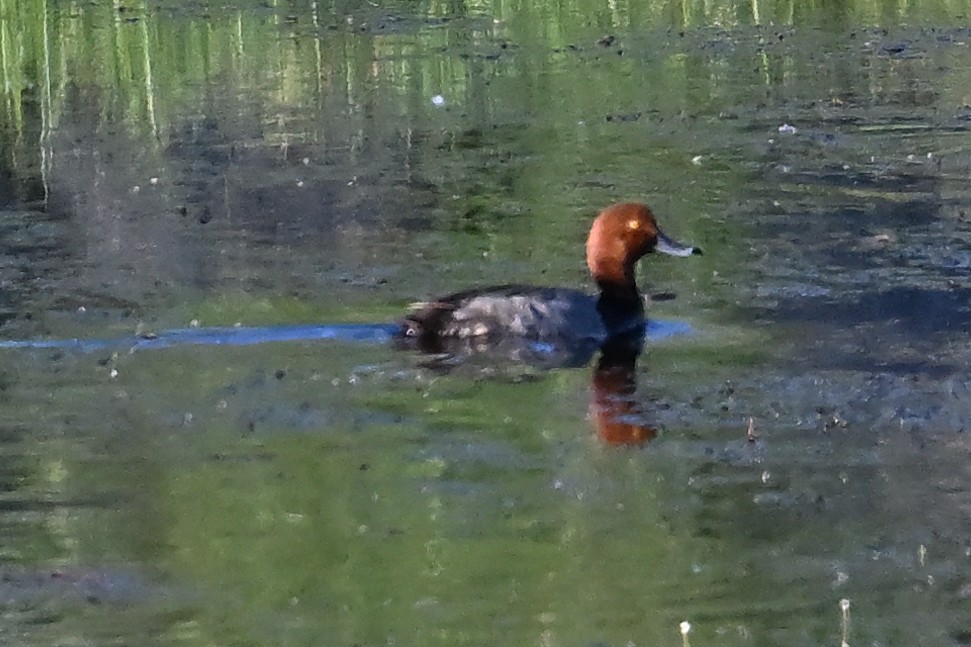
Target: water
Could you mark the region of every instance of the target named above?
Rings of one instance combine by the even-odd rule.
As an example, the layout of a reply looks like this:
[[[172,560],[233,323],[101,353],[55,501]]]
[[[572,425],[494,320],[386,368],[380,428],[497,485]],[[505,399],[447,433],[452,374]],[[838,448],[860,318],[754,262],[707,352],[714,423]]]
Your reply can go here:
[[[787,3],[492,5],[384,4],[20,4],[0,1],[0,67],[5,89],[0,124],[0,643],[20,645],[457,645],[683,645],[680,623],[690,621],[690,645],[961,645],[971,642],[969,513],[968,244],[968,5],[893,7],[860,2],[812,9]],[[528,281],[584,287],[583,240],[596,209],[620,198],[649,200],[667,234],[705,249],[702,258],[645,258],[639,274],[644,289],[678,296],[656,305],[643,352],[553,363],[550,348],[532,348],[539,362],[431,357],[391,344],[388,326],[411,302],[470,286]]]

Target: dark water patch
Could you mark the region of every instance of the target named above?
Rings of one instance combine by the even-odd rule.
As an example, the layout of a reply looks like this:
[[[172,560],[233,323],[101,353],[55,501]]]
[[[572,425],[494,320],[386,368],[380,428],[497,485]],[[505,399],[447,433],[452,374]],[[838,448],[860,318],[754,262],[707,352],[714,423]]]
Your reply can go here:
[[[68,568],[39,569],[33,570],[8,566],[0,570],[0,599],[7,608],[26,608],[40,606],[62,609],[66,606],[81,604],[99,605],[104,604],[124,606],[146,601],[152,594],[154,587],[140,575],[122,569]]]
[[[886,169],[860,170],[849,170],[838,167],[818,169],[796,169],[785,167],[776,169],[780,183],[784,186],[790,184],[811,186],[818,185],[876,191],[886,191],[896,194],[919,193],[935,195],[940,191],[939,179],[922,175],[914,175],[902,172],[893,172]]]
[[[276,430],[284,429],[290,432],[302,430],[318,430],[328,427],[333,421],[334,415],[316,408],[308,402],[304,402],[293,408],[283,405],[272,405],[245,411],[240,415],[237,424],[248,433],[264,433],[268,428]]]
[[[676,435],[690,434],[691,429],[704,429],[706,438],[683,444],[673,438],[668,441],[695,457],[704,457],[706,462],[733,464],[733,456],[756,463],[764,459],[777,459],[782,451],[788,461],[801,461],[802,455],[809,466],[820,459],[818,452],[843,452],[844,460],[878,467],[883,460],[878,452],[883,438],[895,438],[918,446],[935,437],[941,442],[961,442],[971,410],[971,401],[966,398],[971,380],[962,369],[943,374],[928,374],[927,370],[899,372],[868,370],[861,366],[841,367],[841,357],[827,358],[821,354],[796,363],[795,368],[804,371],[801,375],[778,374],[748,375],[731,383],[729,389],[711,387],[681,394],[681,402],[690,402],[690,406],[680,406],[669,429]],[[749,444],[746,438],[746,419],[752,416],[759,443]],[[664,394],[667,399],[677,402],[678,394]]]
[[[780,321],[828,321],[838,326],[853,327],[877,322],[885,324],[888,331],[893,330],[911,335],[916,342],[936,333],[960,332],[968,324],[971,313],[968,300],[971,296],[971,290],[962,288],[942,289],[914,287],[892,287],[887,289],[862,292],[855,291],[844,300],[824,299],[807,300],[800,295],[798,301],[785,301],[780,299],[771,311],[771,318]]]
[[[368,34],[374,36],[388,36],[414,35],[423,30],[449,27],[457,30],[482,33],[490,33],[494,27],[492,17],[480,15],[472,12],[462,12],[449,15],[417,16],[410,11],[397,11],[388,7],[360,7],[359,9],[346,15],[345,20],[346,28],[351,32]]]

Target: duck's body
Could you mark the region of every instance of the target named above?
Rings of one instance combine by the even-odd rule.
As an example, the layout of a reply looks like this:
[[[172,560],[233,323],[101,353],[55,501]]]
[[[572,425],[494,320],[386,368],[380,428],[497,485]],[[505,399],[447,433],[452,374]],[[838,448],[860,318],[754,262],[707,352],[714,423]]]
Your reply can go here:
[[[565,331],[571,332],[567,336],[580,339],[604,339],[609,333],[596,309],[597,298],[574,289],[520,285],[504,285],[481,289],[475,289],[452,294],[419,305],[418,309],[407,317],[403,323],[404,333],[409,336],[420,336],[428,334],[445,337],[470,338],[509,335],[539,340],[563,337]],[[643,309],[639,318],[632,312],[631,327],[643,322]]]
[[[645,254],[656,251],[678,256],[701,254],[699,249],[677,243],[661,233],[649,208],[644,204],[620,203],[603,210],[593,222],[587,242],[587,264],[600,289],[600,294],[595,296],[568,288],[509,285],[463,291],[418,304],[415,310],[403,320],[401,330],[403,335],[425,339],[443,338],[484,339],[510,336],[537,341],[602,341],[643,328],[645,320],[644,299],[638,291],[634,277],[634,264]]]

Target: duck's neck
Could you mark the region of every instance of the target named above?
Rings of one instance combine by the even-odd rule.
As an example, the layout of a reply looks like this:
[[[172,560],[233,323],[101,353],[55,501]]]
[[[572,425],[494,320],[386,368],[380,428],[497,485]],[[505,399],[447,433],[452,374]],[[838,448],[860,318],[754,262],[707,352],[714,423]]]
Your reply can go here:
[[[600,300],[614,302],[620,304],[624,303],[635,304],[642,304],[642,299],[635,283],[621,284],[612,284],[598,283],[600,290]]]
[[[601,301],[615,302],[619,305],[625,303],[636,303],[642,307],[642,300],[635,281],[633,263],[610,262],[598,264],[594,269],[594,276],[601,293]]]
[[[629,267],[624,271],[616,272],[611,279],[601,274],[597,279],[597,283],[600,289],[600,296],[597,303],[597,310],[607,329],[613,333],[627,330],[643,321],[644,315],[644,304],[633,277],[633,267]]]

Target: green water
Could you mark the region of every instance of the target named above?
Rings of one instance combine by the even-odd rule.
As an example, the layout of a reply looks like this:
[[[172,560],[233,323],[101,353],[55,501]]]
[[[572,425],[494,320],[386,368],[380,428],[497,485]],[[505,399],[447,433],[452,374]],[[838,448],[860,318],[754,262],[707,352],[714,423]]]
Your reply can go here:
[[[971,543],[969,329],[971,78],[970,3],[312,3],[58,2],[0,0],[0,339],[120,338],[180,327],[392,321],[413,301],[474,285],[521,282],[587,287],[582,242],[596,209],[620,199],[649,200],[668,234],[705,248],[703,257],[645,259],[641,284],[678,297],[656,305],[656,317],[689,325],[692,333],[651,342],[637,363],[634,423],[658,431],[648,445],[615,447],[598,438],[591,414],[594,368],[459,365],[451,370],[390,345],[333,341],[139,350],[0,350],[0,643],[15,645],[792,645],[964,645],[971,642]]]

